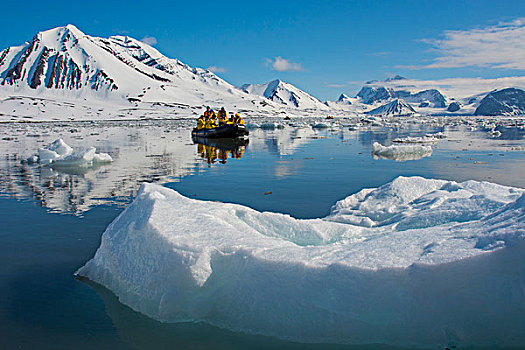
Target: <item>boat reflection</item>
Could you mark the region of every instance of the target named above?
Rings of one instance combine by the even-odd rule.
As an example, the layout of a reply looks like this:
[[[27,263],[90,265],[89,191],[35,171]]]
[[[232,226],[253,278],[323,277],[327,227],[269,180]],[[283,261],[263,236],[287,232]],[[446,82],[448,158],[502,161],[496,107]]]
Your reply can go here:
[[[239,159],[243,157],[246,147],[249,143],[249,139],[241,138],[213,139],[198,137],[192,137],[193,141],[197,146],[197,154],[209,164],[217,162],[224,164],[228,158]]]

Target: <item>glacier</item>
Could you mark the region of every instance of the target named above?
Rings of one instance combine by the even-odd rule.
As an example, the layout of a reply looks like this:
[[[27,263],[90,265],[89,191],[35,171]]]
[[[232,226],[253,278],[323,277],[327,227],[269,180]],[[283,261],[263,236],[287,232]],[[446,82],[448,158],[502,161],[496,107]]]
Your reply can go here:
[[[486,182],[468,181],[462,183],[418,177],[400,177],[378,188],[364,189],[336,203],[326,218],[299,220],[284,214],[257,211],[242,205],[190,199],[171,189],[148,183],[142,185],[133,203],[107,227],[95,256],[75,273],[111,289],[121,302],[146,315],[162,322],[201,321],[232,330],[268,335],[301,342],[317,342],[363,344],[379,343],[406,346],[436,347],[449,344],[470,345],[525,345],[525,190]]]

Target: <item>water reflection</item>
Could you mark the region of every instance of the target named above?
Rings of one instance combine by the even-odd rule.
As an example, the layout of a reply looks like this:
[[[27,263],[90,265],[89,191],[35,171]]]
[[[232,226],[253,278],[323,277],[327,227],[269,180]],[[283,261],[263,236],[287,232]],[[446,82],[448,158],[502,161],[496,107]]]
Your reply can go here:
[[[217,162],[224,164],[229,158],[238,159],[242,158],[249,140],[244,138],[220,139],[211,139],[199,137],[192,137],[193,141],[197,146],[197,152],[200,157],[206,160],[207,164],[211,164]]]
[[[42,206],[54,212],[80,214],[97,205],[112,203],[119,205],[127,203],[135,194],[139,184],[143,182],[152,182],[163,183],[176,181],[185,176],[201,171],[203,165],[197,159],[190,134],[183,123],[127,123],[77,123],[73,126],[45,123],[34,125],[21,125],[13,124],[1,126],[3,133],[10,135],[9,139],[0,141],[0,148],[5,156],[0,159],[0,194],[20,198],[33,198]],[[96,146],[97,150],[110,154],[114,160],[111,164],[98,165],[93,167],[52,167],[27,164],[24,160],[37,152],[38,148],[48,144],[56,138],[62,138],[74,148]]]
[[[373,127],[351,130],[346,127],[318,129],[306,125],[288,126],[272,130],[252,129],[249,140],[208,140],[191,138],[192,121],[151,122],[126,122],[10,124],[0,125],[0,132],[6,136],[0,140],[0,146],[3,156],[0,160],[0,195],[34,199],[42,206],[53,212],[82,214],[95,206],[103,204],[125,205],[131,200],[142,181],[159,183],[178,182],[183,178],[206,171],[213,164],[219,164],[244,157],[242,170],[237,167],[235,175],[244,179],[244,191],[251,191],[255,180],[265,182],[267,174],[282,182],[271,184],[276,190],[288,180],[308,184],[316,182],[330,174],[331,178],[339,174],[354,174],[355,187],[348,188],[345,178],[338,191],[344,194],[380,183],[366,183],[380,171],[385,181],[396,175],[413,174],[457,180],[471,179],[492,181],[502,184],[524,187],[521,169],[525,161],[523,157],[525,131],[517,128],[500,128],[503,137],[491,138],[483,128],[439,126]],[[57,138],[62,138],[74,148],[95,146],[98,151],[110,154],[114,161],[110,164],[87,168],[40,167],[36,164],[27,164],[22,161]],[[434,145],[434,155],[400,167],[384,162],[374,162],[369,148],[375,140],[387,146],[397,137],[416,136],[443,131],[448,137]],[[292,191],[289,184],[280,190]],[[250,151],[250,160],[245,157],[246,151]],[[228,172],[227,168],[222,167],[221,172]]]

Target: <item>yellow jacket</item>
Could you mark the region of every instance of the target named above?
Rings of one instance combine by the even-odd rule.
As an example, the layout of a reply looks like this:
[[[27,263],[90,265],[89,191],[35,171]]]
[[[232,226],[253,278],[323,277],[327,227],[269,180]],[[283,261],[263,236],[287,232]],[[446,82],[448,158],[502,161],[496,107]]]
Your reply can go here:
[[[241,125],[245,125],[245,124],[244,120],[240,117],[234,117],[234,123]]]
[[[204,128],[205,126],[205,122],[204,118],[198,118],[197,121],[197,129],[200,130]]]
[[[205,126],[206,129],[211,129],[217,127],[217,123],[215,119],[213,118],[211,118],[207,120]]]

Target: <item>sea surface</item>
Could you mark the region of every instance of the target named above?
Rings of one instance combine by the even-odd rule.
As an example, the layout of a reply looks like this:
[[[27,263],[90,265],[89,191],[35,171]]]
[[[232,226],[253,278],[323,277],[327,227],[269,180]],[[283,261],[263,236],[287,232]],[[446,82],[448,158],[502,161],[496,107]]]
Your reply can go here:
[[[142,181],[160,183],[192,198],[237,203],[259,210],[286,213],[298,218],[324,217],[336,201],[365,188],[381,186],[399,176],[419,176],[459,181],[472,179],[525,188],[525,130],[515,127],[497,127],[498,137],[482,126],[425,124],[419,125],[354,127],[343,124],[320,128],[298,123],[277,128],[268,125],[252,129],[248,142],[209,142],[191,139],[191,123],[184,121],[156,122],[131,122],[0,124],[2,158],[0,164],[0,349],[392,349],[381,345],[352,346],[324,344],[300,344],[263,336],[231,332],[200,323],[164,324],[148,318],[121,304],[112,292],[90,281],[74,279],[74,272],[94,255],[106,226],[131,202]],[[114,158],[113,163],[92,168],[55,168],[29,164],[26,159],[57,138],[61,138],[74,148],[96,147],[98,152],[107,152]],[[447,136],[434,143],[432,155],[408,161],[376,158],[370,153],[373,141],[389,146],[396,137],[420,136],[442,132]]]

